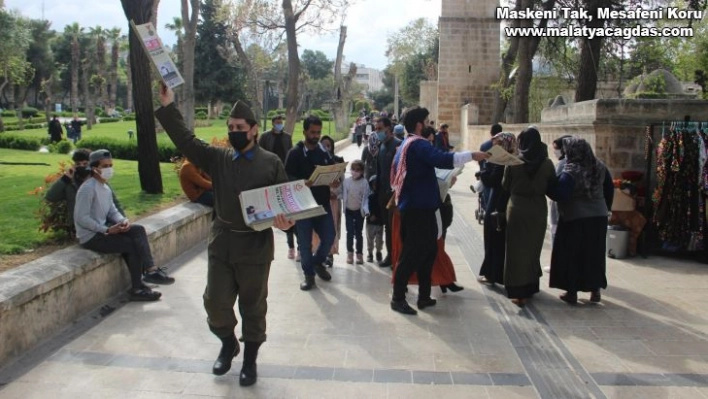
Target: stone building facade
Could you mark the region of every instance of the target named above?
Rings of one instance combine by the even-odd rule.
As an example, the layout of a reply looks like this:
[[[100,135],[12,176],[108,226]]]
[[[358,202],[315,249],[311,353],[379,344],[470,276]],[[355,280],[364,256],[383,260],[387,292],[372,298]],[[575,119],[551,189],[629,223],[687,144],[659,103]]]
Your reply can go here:
[[[459,141],[461,129],[460,109],[465,104],[470,104],[469,110],[475,110],[468,117],[468,124],[491,124],[494,93],[492,86],[499,79],[500,67],[500,22],[494,18],[498,1],[476,0],[444,0],[442,4],[441,16],[439,20],[440,43],[437,92],[437,112],[430,115],[430,119],[440,123],[449,123],[451,138]]]

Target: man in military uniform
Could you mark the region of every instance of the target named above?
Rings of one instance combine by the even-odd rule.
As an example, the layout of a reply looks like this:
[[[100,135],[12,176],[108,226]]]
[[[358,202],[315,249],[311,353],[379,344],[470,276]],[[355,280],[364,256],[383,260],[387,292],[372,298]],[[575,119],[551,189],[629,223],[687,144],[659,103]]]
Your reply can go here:
[[[243,191],[282,183],[288,180],[282,163],[276,155],[261,149],[256,143],[258,128],[256,118],[248,106],[239,100],[234,104],[227,122],[229,140],[233,148],[222,148],[208,145],[195,137],[187,128],[181,115],[174,103],[174,93],[163,84],[160,91],[160,101],[163,106],[154,113],[177,148],[197,166],[211,176],[215,200],[214,209],[216,214],[209,237],[207,286],[203,297],[210,330],[222,341],[222,348],[213,367],[213,374],[222,375],[230,370],[233,358],[241,351],[234,332],[237,322],[234,307],[237,297],[242,321],[242,332],[244,344],[244,358],[239,380],[241,386],[253,385],[257,379],[256,360],[259,348],[266,339],[266,319],[269,269],[274,256],[274,241],[272,229],[253,231],[244,220],[238,195]],[[284,231],[294,225],[281,214],[276,217],[274,226]]]

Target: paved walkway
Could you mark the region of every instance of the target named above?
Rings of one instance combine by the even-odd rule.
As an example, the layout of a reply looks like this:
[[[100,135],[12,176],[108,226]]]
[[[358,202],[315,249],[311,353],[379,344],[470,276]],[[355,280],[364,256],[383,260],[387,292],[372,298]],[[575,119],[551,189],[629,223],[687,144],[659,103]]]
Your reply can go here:
[[[19,361],[0,370],[0,398],[134,398],[177,399],[214,397],[237,398],[424,398],[435,397],[458,398],[708,398],[708,265],[657,257],[608,262],[609,289],[603,293],[603,303],[595,306],[584,299],[574,308],[556,299],[560,291],[548,289],[547,277],[542,278],[542,292],[522,311],[509,303],[501,289],[479,285],[474,279],[482,258],[481,226],[474,219],[477,197],[469,191],[474,167],[469,167],[452,190],[456,217],[448,236],[447,249],[454,262],[462,292],[444,295],[434,288],[439,304],[412,317],[390,311],[390,271],[369,263],[362,266],[347,265],[342,255],[335,258],[332,282],[317,280],[318,288],[306,293],[299,290],[300,266],[286,258],[285,234],[276,233],[276,258],[271,269],[267,339],[259,358],[259,380],[255,387],[241,388],[236,380],[242,357],[235,359],[233,370],[221,378],[211,375],[211,365],[221,345],[207,330],[201,299],[206,273],[205,243],[193,248],[169,265],[178,283],[162,289],[164,296],[159,303],[128,303],[121,298],[84,318]],[[359,157],[361,152],[354,145],[341,152],[348,161]],[[547,247],[542,256],[547,265],[550,254]],[[410,295],[415,300],[415,286]]]

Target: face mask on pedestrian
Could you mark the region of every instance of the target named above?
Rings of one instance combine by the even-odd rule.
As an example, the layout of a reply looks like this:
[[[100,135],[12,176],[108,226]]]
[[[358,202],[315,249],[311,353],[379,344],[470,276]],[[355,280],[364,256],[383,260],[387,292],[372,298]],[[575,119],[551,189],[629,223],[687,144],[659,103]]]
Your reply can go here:
[[[233,148],[240,151],[247,147],[250,143],[248,136],[248,131],[235,131],[233,132],[229,132],[228,135],[229,141]]]
[[[383,141],[385,139],[386,135],[385,131],[377,131],[376,134],[379,141]]]
[[[554,154],[557,159],[560,159],[562,156],[562,150],[558,149],[554,149]]]
[[[101,173],[101,178],[107,181],[111,179],[113,177],[114,173],[114,171],[112,167],[108,167],[110,168],[106,168],[100,169]]]
[[[274,127],[275,131],[281,132],[284,127],[284,124],[280,123],[281,124],[275,124]]]

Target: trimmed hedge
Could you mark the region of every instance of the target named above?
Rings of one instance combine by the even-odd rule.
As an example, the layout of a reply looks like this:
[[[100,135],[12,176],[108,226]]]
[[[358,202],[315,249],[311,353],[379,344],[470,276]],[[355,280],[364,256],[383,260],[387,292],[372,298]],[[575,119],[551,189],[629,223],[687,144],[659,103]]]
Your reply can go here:
[[[24,127],[25,130],[30,129],[38,129],[46,127],[46,123],[26,123],[25,122]],[[15,123],[14,124],[10,124],[4,125],[5,131],[19,131],[20,129],[19,125]]]
[[[0,148],[4,148],[21,150],[38,151],[41,146],[41,140],[38,138],[21,136],[13,134],[1,133],[0,136]]]
[[[100,123],[110,123],[119,122],[123,120],[120,118],[105,117],[101,117],[99,120]]]
[[[123,117],[123,121],[135,121],[136,119],[136,117],[134,113],[130,114]]]
[[[132,140],[127,142],[116,139],[97,137],[81,139],[76,145],[79,148],[86,148],[99,149],[104,148],[109,150],[114,158],[128,160],[137,160],[138,153],[137,148],[137,140]],[[176,147],[171,143],[163,143],[157,142],[158,158],[159,162],[171,162],[170,159],[178,154]]]

